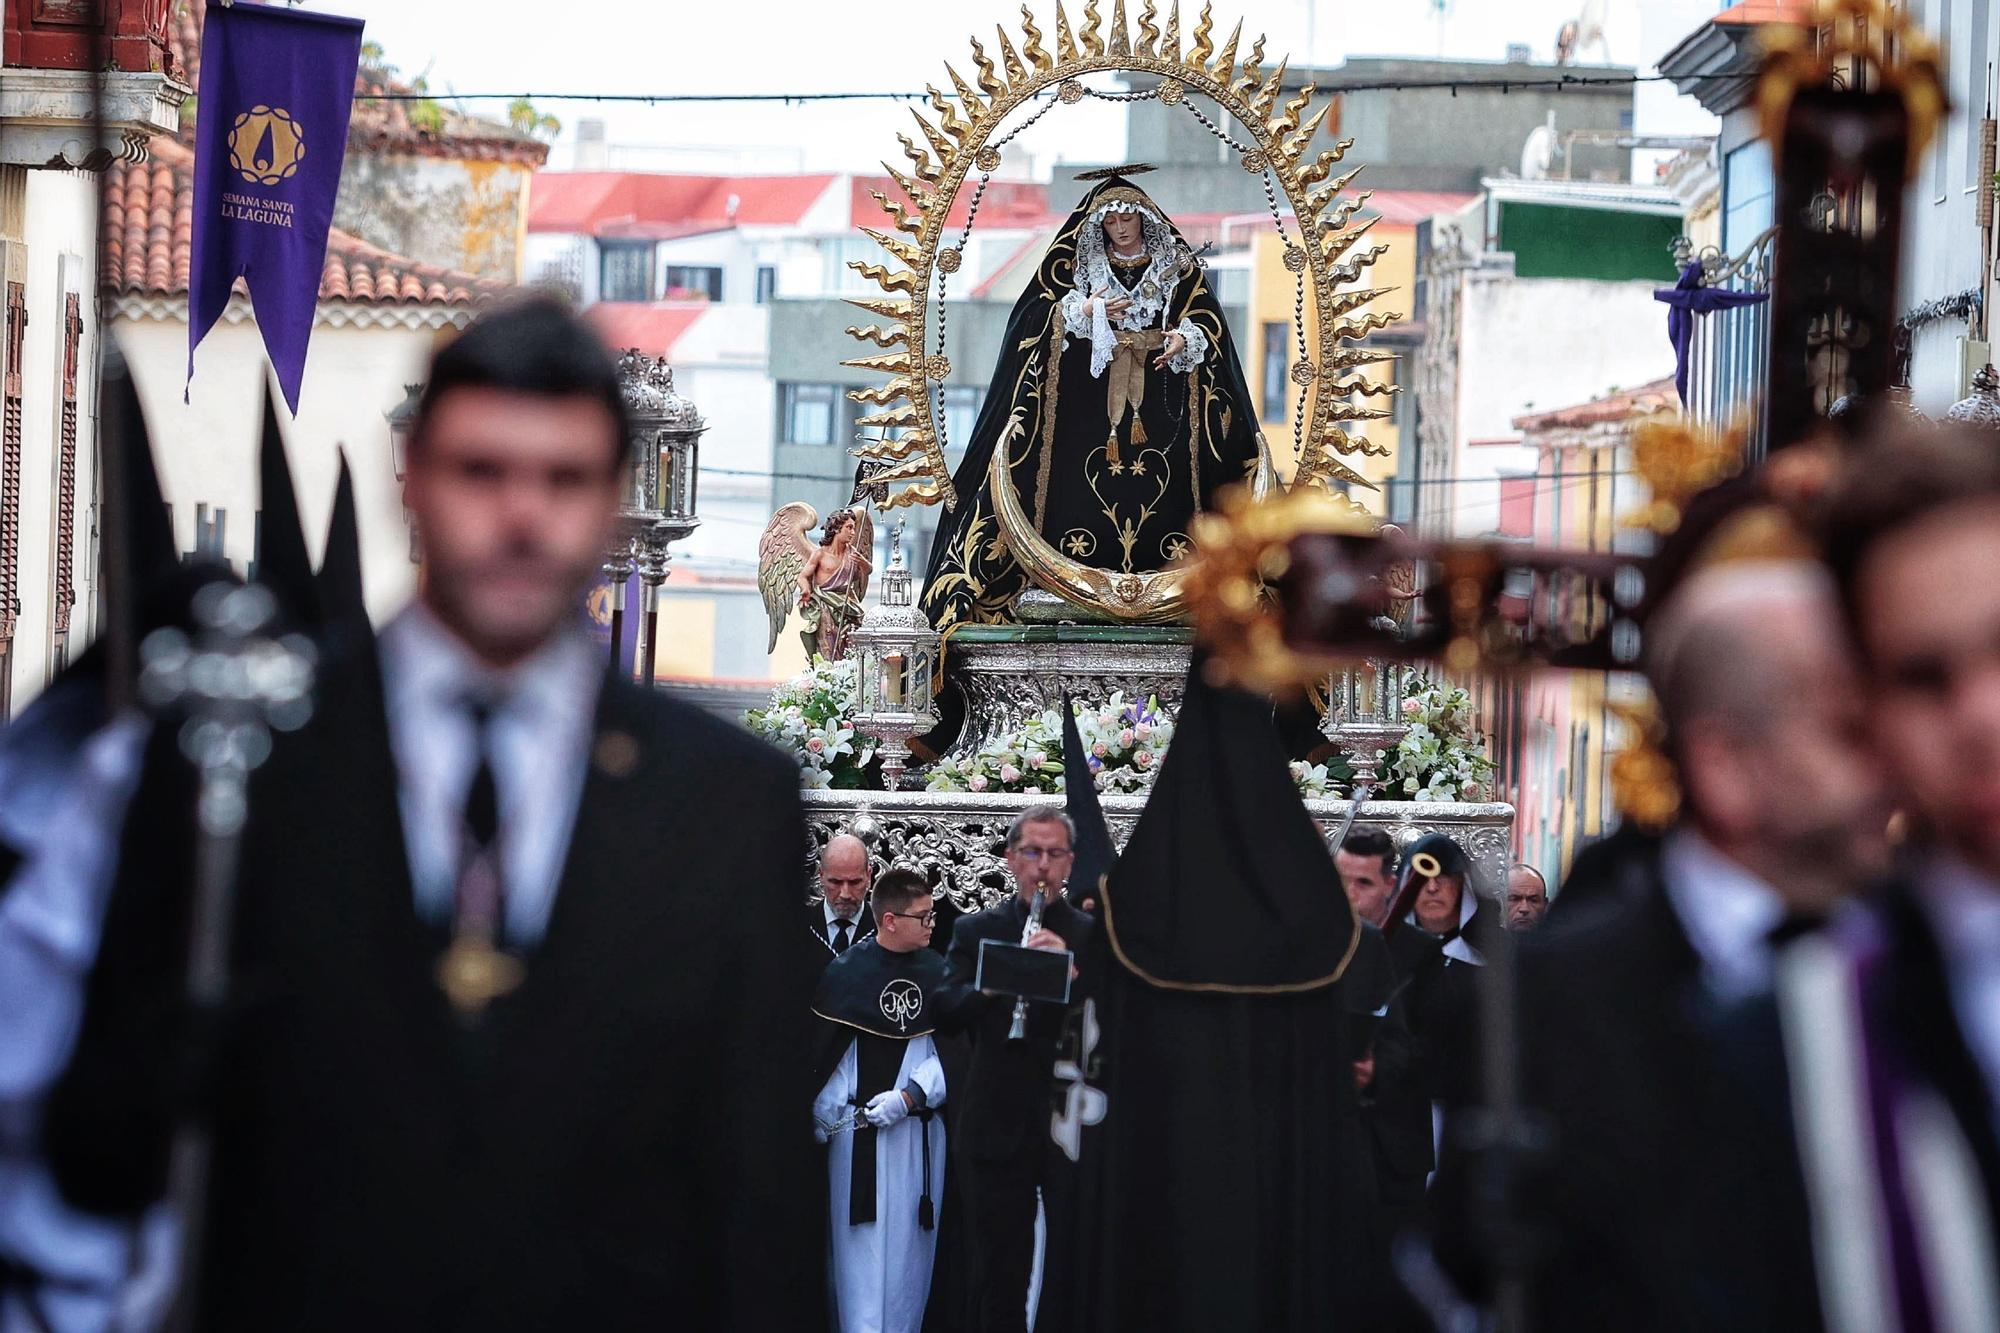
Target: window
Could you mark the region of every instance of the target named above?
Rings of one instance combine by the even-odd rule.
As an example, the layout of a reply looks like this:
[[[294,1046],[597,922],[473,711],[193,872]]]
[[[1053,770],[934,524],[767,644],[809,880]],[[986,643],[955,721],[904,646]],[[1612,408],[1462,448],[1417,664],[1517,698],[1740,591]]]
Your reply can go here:
[[[652,300],[653,253],[651,244],[644,242],[601,242],[599,299],[608,302],[643,302]]]
[[[768,304],[776,295],[777,279],[777,270],[775,266],[763,265],[756,269],[756,288],[755,299],[758,304]]]
[[[943,414],[943,442],[949,447],[962,448],[970,443],[984,399],[983,391],[975,387],[948,387],[943,390],[942,404]]]
[[[1286,419],[1287,377],[1288,367],[1287,346],[1292,327],[1286,322],[1273,321],[1263,324],[1262,380],[1261,415],[1267,424],[1281,423]]]
[[[690,266],[668,265],[665,270],[665,298],[671,300],[705,300],[718,303],[722,301],[723,283],[723,269],[715,266]]]
[[[838,388],[830,384],[788,384],[780,384],[779,407],[779,438],[781,443],[807,445],[828,445],[834,443]]]
[[[1774,218],[1774,169],[1769,145],[1760,138],[1731,151],[1724,161],[1724,186],[1723,250],[1733,258],[1772,225]]]

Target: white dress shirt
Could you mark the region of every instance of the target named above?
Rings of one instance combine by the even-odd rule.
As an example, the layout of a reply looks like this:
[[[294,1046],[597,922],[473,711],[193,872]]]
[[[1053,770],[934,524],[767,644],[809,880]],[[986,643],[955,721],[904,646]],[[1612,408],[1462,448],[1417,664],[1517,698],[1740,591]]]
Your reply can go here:
[[[1954,1009],[1965,1040],[1984,1077],[1990,1098],[2000,1110],[2000,885],[1955,858],[1943,858],[1928,867],[1918,884],[1918,899],[1928,917],[1944,957]]]
[[[406,607],[381,633],[379,647],[391,744],[399,776],[399,799],[418,910],[427,921],[452,921],[466,799],[478,761],[476,730],[467,700],[476,696],[493,702],[486,736],[498,802],[507,940],[519,946],[540,940],[552,910],[583,789],[604,668],[599,653],[581,628],[565,632],[509,671],[498,671],[479,660],[419,602]]]
[[[1777,892],[1751,872],[1716,849],[1691,828],[1671,833],[1663,848],[1663,877],[1669,902],[1700,961],[1702,983],[1720,1000],[1740,999],[1768,986],[1771,972],[1770,934],[1784,921],[1785,908]]]
[[[849,927],[849,936],[848,943],[850,947],[859,940],[859,930],[858,911],[855,918],[840,918],[831,905],[822,898],[822,906],[824,921],[823,935],[829,947],[837,947],[837,922],[846,921]]]

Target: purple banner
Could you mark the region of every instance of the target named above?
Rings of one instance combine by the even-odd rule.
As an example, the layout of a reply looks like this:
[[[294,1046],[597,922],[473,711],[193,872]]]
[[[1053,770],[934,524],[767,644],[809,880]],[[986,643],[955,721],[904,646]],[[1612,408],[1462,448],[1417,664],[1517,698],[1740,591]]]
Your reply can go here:
[[[635,571],[627,578],[624,615],[620,627],[618,660],[622,672],[629,678],[636,670],[639,623],[642,616],[642,582]],[[586,596],[585,611],[594,639],[608,653],[611,645],[612,587],[607,579],[599,578]]]
[[[363,29],[361,20],[238,1],[232,5],[208,5],[202,45],[196,129],[189,312],[188,380],[192,379],[195,349],[226,308],[235,279],[243,278],[284,399],[295,417],[346,145]]]

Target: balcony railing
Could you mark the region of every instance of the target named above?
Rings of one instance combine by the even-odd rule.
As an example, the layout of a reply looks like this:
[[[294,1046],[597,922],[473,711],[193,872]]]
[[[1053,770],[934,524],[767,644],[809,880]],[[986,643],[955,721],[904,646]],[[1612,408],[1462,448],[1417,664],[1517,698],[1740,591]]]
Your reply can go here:
[[[1687,413],[1700,424],[1728,427],[1740,420],[1748,423],[1747,457],[1761,457],[1766,447],[1766,429],[1761,398],[1768,375],[1770,344],[1769,302],[1759,302],[1697,316],[1688,356]],[[1733,259],[1712,247],[1697,254],[1684,237],[1675,243],[1674,255],[1677,266],[1700,260],[1703,287],[1762,294],[1770,290],[1776,227],[1764,231]]]

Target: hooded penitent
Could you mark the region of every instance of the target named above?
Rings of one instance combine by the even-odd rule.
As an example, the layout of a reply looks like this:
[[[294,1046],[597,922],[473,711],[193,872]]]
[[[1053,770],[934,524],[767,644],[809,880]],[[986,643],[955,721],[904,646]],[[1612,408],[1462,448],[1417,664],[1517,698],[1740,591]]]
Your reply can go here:
[[[1187,550],[1190,520],[1221,488],[1247,479],[1261,458],[1262,442],[1237,353],[1207,274],[1164,212],[1128,179],[1115,175],[1095,186],[1058,232],[1012,312],[984,404],[953,480],[961,502],[941,519],[927,576],[924,608],[937,628],[1010,619],[1009,602],[1028,582],[998,529],[988,477],[995,450],[1004,447],[1010,482],[1040,534],[1065,557],[1105,570],[1144,572],[1161,568]],[[1113,213],[1139,217],[1145,253],[1127,263],[1107,251],[1103,222]],[[1130,307],[1114,321],[1092,295],[1129,299]],[[1154,365],[1175,333],[1183,342],[1163,367]]]
[[[1080,964],[1082,996],[1056,1068],[1047,1278],[1038,1329],[1202,1329],[1319,1330],[1349,1326],[1358,1284],[1369,1280],[1361,1233],[1366,1165],[1344,1037],[1343,975],[1360,933],[1325,845],[1293,787],[1266,699],[1208,686],[1198,664],[1190,678],[1172,747],[1137,827],[1103,888],[1098,929]]]

